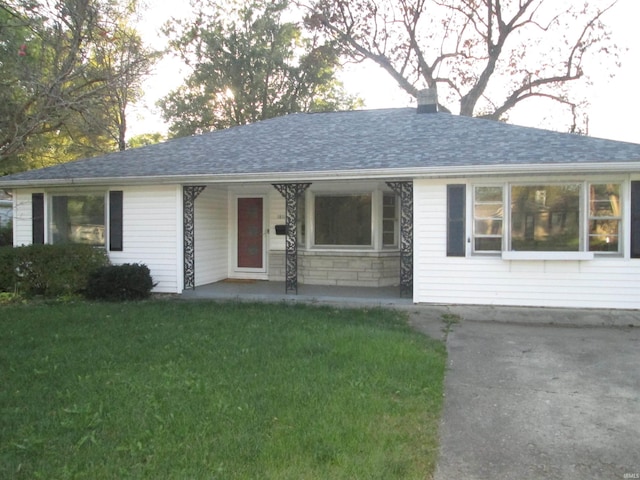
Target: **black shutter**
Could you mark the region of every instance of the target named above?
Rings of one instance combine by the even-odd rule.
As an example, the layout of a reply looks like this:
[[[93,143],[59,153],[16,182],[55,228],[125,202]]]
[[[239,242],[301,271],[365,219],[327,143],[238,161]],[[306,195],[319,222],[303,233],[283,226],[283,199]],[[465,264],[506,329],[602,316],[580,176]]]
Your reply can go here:
[[[109,191],[109,251],[123,251],[123,191]]]
[[[34,193],[32,196],[32,244],[44,244],[44,235],[45,231],[44,220],[44,193]]]
[[[465,212],[466,186],[462,184],[456,184],[454,185],[447,185],[447,256],[465,256]]]
[[[632,181],[631,184],[631,258],[640,258],[640,181]]]

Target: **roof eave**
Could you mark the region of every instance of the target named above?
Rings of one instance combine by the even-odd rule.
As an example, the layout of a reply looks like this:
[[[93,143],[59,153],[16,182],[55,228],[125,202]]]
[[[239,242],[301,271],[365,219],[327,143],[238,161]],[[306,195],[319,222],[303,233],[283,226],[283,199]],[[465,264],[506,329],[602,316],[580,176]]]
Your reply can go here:
[[[305,181],[379,179],[452,178],[485,176],[490,175],[508,176],[519,175],[563,174],[616,173],[633,173],[640,172],[640,160],[631,162],[607,162],[552,164],[484,165],[424,167],[340,170],[226,174],[142,176],[116,177],[100,177],[3,181],[0,177],[0,188],[8,189],[76,186],[105,186],[153,185],[184,184],[191,185],[200,184],[267,183]]]

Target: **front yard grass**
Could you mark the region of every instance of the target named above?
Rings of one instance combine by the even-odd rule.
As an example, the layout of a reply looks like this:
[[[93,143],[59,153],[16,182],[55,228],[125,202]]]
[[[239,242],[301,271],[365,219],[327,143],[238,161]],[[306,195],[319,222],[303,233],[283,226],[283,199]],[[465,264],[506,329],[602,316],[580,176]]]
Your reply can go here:
[[[122,304],[81,303],[69,304],[35,304],[0,307],[0,478],[213,479],[430,479],[436,462],[438,422],[442,404],[445,351],[443,344],[410,330],[402,313],[382,309],[356,310],[289,305],[167,301]]]

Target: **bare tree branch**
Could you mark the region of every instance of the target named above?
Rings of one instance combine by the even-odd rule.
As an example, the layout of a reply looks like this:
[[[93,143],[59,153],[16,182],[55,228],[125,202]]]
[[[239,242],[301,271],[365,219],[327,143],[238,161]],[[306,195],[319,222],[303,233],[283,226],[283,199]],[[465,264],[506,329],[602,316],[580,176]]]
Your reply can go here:
[[[367,59],[375,62],[387,72],[405,92],[416,97],[419,88],[439,86],[440,102],[457,105],[460,115],[475,115],[481,112],[493,118],[500,118],[521,101],[532,96],[563,99],[567,95],[558,93],[568,84],[586,76],[586,61],[590,53],[602,49],[614,53],[610,56],[615,60],[616,46],[610,44],[610,34],[601,21],[604,14],[616,5],[617,0],[610,1],[602,7],[588,3],[578,5],[568,0],[564,3],[554,0],[377,0],[298,0],[298,5],[306,8],[308,25],[322,32],[342,45],[346,54],[357,60]],[[562,40],[574,34],[574,40]],[[522,83],[523,75],[528,80]]]

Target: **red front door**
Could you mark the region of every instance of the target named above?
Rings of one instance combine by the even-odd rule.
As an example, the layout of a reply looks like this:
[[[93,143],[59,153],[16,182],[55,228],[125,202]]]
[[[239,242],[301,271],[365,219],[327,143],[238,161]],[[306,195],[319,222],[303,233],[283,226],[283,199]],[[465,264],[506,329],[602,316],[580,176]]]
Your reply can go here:
[[[237,266],[240,268],[248,268],[263,269],[263,198],[237,198]]]

